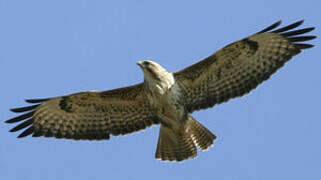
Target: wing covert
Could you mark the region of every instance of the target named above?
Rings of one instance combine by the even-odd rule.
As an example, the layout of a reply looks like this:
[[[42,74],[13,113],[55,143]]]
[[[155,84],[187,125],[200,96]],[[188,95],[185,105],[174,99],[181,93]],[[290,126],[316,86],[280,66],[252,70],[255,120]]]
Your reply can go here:
[[[301,52],[302,49],[310,48],[314,46],[310,44],[300,43],[316,38],[316,36],[308,36],[302,35],[313,30],[313,27],[296,30],[292,30],[301,25],[304,21],[299,21],[295,23],[273,31],[272,30],[279,26],[281,21],[276,23],[249,37],[231,44],[225,47],[209,57],[189,67],[178,72],[174,73],[175,78],[185,90],[187,94],[187,108],[189,112],[210,107],[227,101],[232,98],[238,97],[248,93],[255,88],[261,83],[266,80],[289,60],[294,56]]]
[[[149,126],[160,123],[150,107],[143,92],[143,84],[101,92],[86,92],[74,94],[66,96],[48,99],[40,99],[26,100],[27,102],[36,104],[30,106],[12,109],[10,110],[17,113],[26,113],[6,121],[8,123],[23,122],[9,131],[13,132],[25,129],[18,137],[23,137],[29,135],[36,137],[40,136],[73,139],[94,140],[109,139],[111,135],[123,135],[144,129]]]

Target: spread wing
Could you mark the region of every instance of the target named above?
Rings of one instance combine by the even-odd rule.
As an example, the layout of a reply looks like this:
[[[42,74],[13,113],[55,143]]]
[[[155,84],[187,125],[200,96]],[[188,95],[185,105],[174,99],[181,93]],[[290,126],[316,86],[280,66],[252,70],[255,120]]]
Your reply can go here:
[[[280,21],[249,37],[231,44],[225,47],[209,57],[181,71],[174,73],[175,78],[185,89],[187,93],[187,108],[189,112],[210,107],[220,103],[225,102],[232,98],[238,97],[248,93],[255,88],[261,83],[266,80],[289,60],[294,56],[301,52],[302,49],[310,48],[314,45],[301,43],[299,42],[307,41],[316,38],[316,36],[305,36],[304,34],[313,30],[313,27],[296,30],[291,30],[302,24],[303,20],[276,30],[273,30],[282,23]]]
[[[6,121],[8,123],[14,123],[24,121],[9,131],[13,132],[25,129],[18,137],[23,137],[29,135],[36,137],[40,136],[73,139],[96,140],[109,139],[110,134],[115,135],[126,134],[140,130],[159,122],[158,118],[154,115],[154,111],[150,108],[143,89],[143,84],[102,92],[85,92],[49,99],[42,99],[26,100],[28,103],[37,103],[31,106],[12,109],[13,112],[24,114]]]

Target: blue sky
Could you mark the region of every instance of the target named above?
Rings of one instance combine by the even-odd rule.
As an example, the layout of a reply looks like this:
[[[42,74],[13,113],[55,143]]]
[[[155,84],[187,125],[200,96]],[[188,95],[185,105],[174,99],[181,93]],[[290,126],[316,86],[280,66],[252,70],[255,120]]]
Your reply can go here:
[[[248,180],[255,179],[321,179],[321,139],[320,82],[321,73],[320,48],[319,38],[311,42],[317,46],[297,56],[268,81],[248,95],[210,109],[192,114],[220,138],[209,151],[199,153],[199,158],[181,163],[164,163],[154,159],[158,136],[159,127],[155,126],[139,133],[121,137],[113,137],[108,141],[95,142],[62,140],[29,137],[22,139],[14,138],[19,134],[7,132],[13,127],[3,121],[15,116],[9,109],[26,105],[23,100],[29,98],[51,97],[89,90],[106,90],[138,83],[143,80],[143,74],[135,62],[149,58],[158,62],[170,71],[177,71],[208,56],[228,44],[252,34],[281,19],[285,25],[301,19],[306,19],[304,27],[318,27],[312,34],[320,36],[320,2],[311,0],[301,1],[280,0],[259,1],[255,0],[223,1],[204,0],[200,1],[144,0],[140,1],[124,0],[96,1],[82,0],[74,1],[58,0],[52,1],[34,0],[22,1],[0,0],[0,63],[1,91],[0,135],[2,140],[0,147],[0,179],[44,179],[51,180],[78,179],[165,179],[244,179]]]

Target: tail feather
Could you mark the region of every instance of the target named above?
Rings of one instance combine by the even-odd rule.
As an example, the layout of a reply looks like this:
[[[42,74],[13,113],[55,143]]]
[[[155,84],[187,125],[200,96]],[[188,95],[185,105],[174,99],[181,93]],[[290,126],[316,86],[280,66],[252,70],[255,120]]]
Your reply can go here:
[[[157,149],[156,154],[156,158],[159,159],[166,161],[181,161],[190,158],[196,157],[197,155],[197,151],[194,143],[191,137],[191,136],[186,133],[180,134],[173,131],[173,130],[166,127],[162,125],[160,131],[160,132]]]
[[[192,117],[190,115],[189,117],[189,123],[192,124],[188,127],[190,128],[189,131],[191,131],[192,137],[194,141],[194,142],[197,146],[199,148],[202,150],[207,150],[212,146],[214,141],[217,137],[209,130]]]
[[[190,116],[188,118],[187,124],[185,128],[178,132],[174,130],[163,125],[161,126],[160,131],[156,154],[156,158],[166,161],[182,161],[187,159],[197,157],[197,151],[196,146],[203,150],[207,150],[213,143],[216,138],[216,136],[198,122]]]

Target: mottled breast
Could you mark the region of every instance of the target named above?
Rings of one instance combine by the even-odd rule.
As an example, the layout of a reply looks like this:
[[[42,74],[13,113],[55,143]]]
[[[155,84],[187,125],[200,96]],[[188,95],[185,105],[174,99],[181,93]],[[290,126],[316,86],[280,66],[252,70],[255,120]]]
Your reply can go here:
[[[158,115],[164,124],[166,124],[170,126],[174,126],[181,125],[185,119],[187,112],[184,107],[184,100],[183,93],[181,89],[177,83],[175,83],[163,94],[155,94],[150,96],[149,98],[152,105],[153,106],[157,109],[158,113]]]

